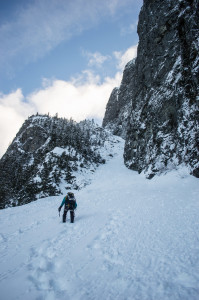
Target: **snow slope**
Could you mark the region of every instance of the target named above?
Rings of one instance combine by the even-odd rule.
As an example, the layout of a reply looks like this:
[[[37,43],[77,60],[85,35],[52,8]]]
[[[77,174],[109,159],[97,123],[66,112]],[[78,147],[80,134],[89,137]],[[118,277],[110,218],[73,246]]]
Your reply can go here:
[[[123,140],[119,144],[115,144],[115,156],[104,165],[100,166],[93,176],[92,183],[81,191],[76,192],[78,207],[74,224],[67,223],[63,224],[59,218],[57,209],[63,199],[59,197],[48,197],[20,207],[10,208],[0,211],[0,224],[1,228],[0,241],[0,300],[21,300],[25,299],[50,300],[68,299],[83,300],[95,299],[142,300],[173,299],[188,300],[199,299],[199,188],[198,179],[190,176],[182,169],[160,177],[156,177],[149,181],[142,176],[125,168],[122,157],[123,149]]]

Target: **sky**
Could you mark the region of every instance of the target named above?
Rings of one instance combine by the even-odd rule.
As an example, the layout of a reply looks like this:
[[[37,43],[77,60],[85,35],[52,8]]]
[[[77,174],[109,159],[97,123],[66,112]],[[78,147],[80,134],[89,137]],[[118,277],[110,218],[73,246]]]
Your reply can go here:
[[[0,5],[0,130],[0,157],[4,154],[7,148],[24,122],[30,115],[38,113],[43,114],[48,113],[53,117],[56,113],[61,117],[72,118],[77,121],[92,117],[100,125],[102,121],[108,99],[113,88],[120,85],[123,70],[127,62],[136,57],[138,40],[137,29],[138,16],[143,2],[142,0],[23,0],[1,0]]]

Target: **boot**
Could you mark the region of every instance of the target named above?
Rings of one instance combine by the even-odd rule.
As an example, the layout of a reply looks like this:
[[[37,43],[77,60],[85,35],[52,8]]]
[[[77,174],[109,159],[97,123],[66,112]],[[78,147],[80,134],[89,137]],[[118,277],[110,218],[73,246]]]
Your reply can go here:
[[[74,223],[74,211],[70,211],[70,215],[71,223]]]
[[[63,217],[63,223],[67,222],[66,221],[67,212],[68,211],[64,210]]]

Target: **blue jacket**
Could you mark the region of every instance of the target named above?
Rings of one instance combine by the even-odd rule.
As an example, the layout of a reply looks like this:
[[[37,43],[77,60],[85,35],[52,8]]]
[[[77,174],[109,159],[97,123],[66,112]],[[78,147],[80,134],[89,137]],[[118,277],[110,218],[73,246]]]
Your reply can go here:
[[[60,207],[63,207],[61,206],[65,205],[69,204],[69,201],[67,195],[63,198],[63,200]],[[75,200],[74,207],[75,210],[77,208],[77,204]]]

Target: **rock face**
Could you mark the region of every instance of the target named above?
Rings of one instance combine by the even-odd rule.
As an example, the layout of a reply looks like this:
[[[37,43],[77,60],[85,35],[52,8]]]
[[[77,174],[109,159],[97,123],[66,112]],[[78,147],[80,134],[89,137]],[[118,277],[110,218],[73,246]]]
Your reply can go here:
[[[126,140],[124,154],[124,158],[126,166],[139,172],[144,171],[149,179],[157,173],[165,172],[182,164],[186,165],[192,174],[199,178],[199,4],[198,0],[179,0],[175,1],[145,0],[140,13],[138,26],[139,42],[136,61],[131,71],[130,81],[127,85],[128,90],[125,91],[125,95],[128,95],[122,108],[129,117],[126,128]],[[103,125],[114,124],[118,127],[118,121],[110,118]],[[125,77],[123,77],[123,84],[124,86]],[[118,132],[115,128],[114,133]],[[107,110],[110,105],[108,103]]]
[[[126,130],[129,116],[131,108],[132,92],[133,88],[132,86],[134,74],[135,66],[135,60],[131,60],[125,67],[121,84],[119,88],[114,88],[112,92],[106,107],[106,110],[102,126],[110,130],[113,134],[121,136],[125,139],[126,137]]]
[[[0,161],[0,208],[25,204],[39,198],[62,194],[71,189],[79,189],[89,183],[90,178],[98,165],[105,163],[106,155],[111,155],[111,144],[116,141],[112,135],[98,126],[93,121],[84,121],[77,123],[73,121],[55,117],[50,117],[46,115],[38,115],[36,116],[31,116],[23,125],[5,154]],[[103,148],[105,144],[106,150]],[[110,148],[107,145],[107,140]]]

